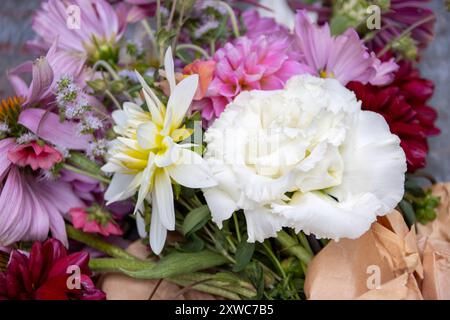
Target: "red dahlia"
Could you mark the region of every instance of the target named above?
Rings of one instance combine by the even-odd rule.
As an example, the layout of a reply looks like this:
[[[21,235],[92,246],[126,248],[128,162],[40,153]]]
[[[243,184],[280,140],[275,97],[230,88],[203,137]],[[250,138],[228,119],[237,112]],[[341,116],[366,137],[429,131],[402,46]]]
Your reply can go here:
[[[391,132],[399,136],[401,140],[401,145],[406,155],[408,166],[408,171],[412,172],[425,166],[428,149],[427,137],[434,135],[439,134],[440,130],[435,126],[435,121],[437,117],[437,112],[427,104],[433,93],[434,89],[434,83],[421,77],[418,69],[414,68],[410,62],[399,62],[400,67],[393,82],[386,86],[378,87],[370,85],[364,85],[358,82],[352,82],[348,84],[348,88],[355,92],[358,99],[362,101],[362,109],[369,110],[382,114],[389,125]]]
[[[88,253],[84,252],[79,252],[68,255],[66,249],[60,241],[55,239],[49,239],[44,242],[35,242],[32,247],[31,252],[27,255],[17,250],[12,252],[10,258],[6,271],[0,273],[0,300],[70,300],[104,300],[106,296],[103,292],[95,287],[89,276],[90,272],[88,267],[89,257]]]

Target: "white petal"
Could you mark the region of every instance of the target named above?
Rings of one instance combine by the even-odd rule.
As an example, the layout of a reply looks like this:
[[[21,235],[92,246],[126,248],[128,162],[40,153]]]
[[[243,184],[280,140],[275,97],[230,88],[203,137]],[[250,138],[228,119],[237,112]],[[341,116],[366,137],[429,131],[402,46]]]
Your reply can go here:
[[[165,147],[165,152],[163,153],[158,153],[155,157],[155,163],[159,168],[163,168],[171,165],[179,160],[180,149],[173,141],[170,137],[166,136],[163,140],[162,143]]]
[[[156,146],[157,128],[155,124],[151,122],[147,122],[145,123],[140,125],[137,129],[137,139],[140,147],[144,149],[150,149],[155,147]]]
[[[371,224],[376,218],[376,213],[379,209],[381,204],[372,194],[363,194],[339,203],[331,197],[320,192],[309,192],[304,194],[297,192],[288,205],[281,205],[273,204],[273,212],[283,216],[287,221],[286,226],[294,227],[298,231],[302,230],[307,234],[312,233],[321,238],[330,238],[334,239],[345,238],[357,238],[369,229]]]
[[[123,169],[122,167],[112,162],[107,162],[106,164],[101,167],[101,169],[103,172],[110,173],[119,171]]]
[[[332,189],[330,193],[334,196],[340,199],[344,199],[347,194],[351,194],[372,193],[381,201],[382,205],[379,215],[388,213],[393,209],[403,197],[404,189],[404,180],[406,169],[406,159],[403,149],[399,146],[400,141],[398,137],[390,133],[387,123],[382,116],[376,113],[367,111],[363,111],[357,120],[357,124],[353,126],[353,129],[349,132],[342,151],[342,155],[345,166],[341,185]]]
[[[134,216],[136,216],[136,224],[139,236],[142,238],[144,238],[147,236],[145,220],[144,219],[140,213],[138,213]]]
[[[148,85],[143,77],[136,71],[136,75],[139,81],[143,88],[144,97],[145,97],[147,105],[151,114],[152,114],[152,119],[156,122],[162,124],[162,112],[164,108],[163,104],[160,101],[156,95],[153,91]]]
[[[222,222],[228,219],[232,216],[233,212],[238,209],[237,205],[229,195],[225,192],[217,188],[209,188],[203,190],[203,193],[209,208],[211,212],[213,222],[217,224],[219,228],[222,228]]]
[[[132,196],[133,196],[139,186],[139,182],[141,178],[142,174],[134,175],[129,175],[127,174],[115,173],[104,195],[105,200],[107,200],[108,204],[118,201],[127,199]]]
[[[179,149],[180,156],[180,160],[175,164],[169,167],[168,168],[169,173],[172,178],[178,183],[183,186],[190,188],[204,188],[211,187],[217,185],[217,183],[212,175],[206,162],[201,156],[194,152],[190,150],[184,149]]]
[[[160,169],[156,171],[154,185],[152,195],[152,215],[154,214],[158,215],[159,219],[166,229],[171,230],[175,230],[175,215],[173,193],[172,187],[169,175],[166,170]]]
[[[197,89],[199,79],[198,75],[192,75],[182,80],[176,87],[171,94],[168,101],[166,117],[164,127],[165,130],[167,130],[169,124],[171,129],[178,128],[181,124],[184,117],[191,103]],[[167,123],[167,119],[168,115],[171,122]]]
[[[122,110],[116,110],[112,112],[112,117],[114,121],[117,125],[122,127],[126,125],[127,121],[127,117],[126,113]]]
[[[154,212],[153,211],[152,215],[150,227],[150,244],[151,248],[155,254],[159,255],[164,247],[167,235],[167,230],[161,222],[159,216],[159,215]]]
[[[268,209],[262,207],[252,210],[245,210],[244,212],[246,219],[248,238],[248,242],[256,242],[254,241],[262,242],[266,239],[270,237],[276,237],[277,232],[281,230],[286,224],[285,219],[282,217],[273,213]]]
[[[169,46],[167,50],[166,51],[164,61],[164,65],[167,81],[168,79],[171,94],[173,93],[176,85],[175,77],[174,62],[173,60],[171,47]]]
[[[144,200],[151,191],[153,186],[153,178],[155,171],[156,168],[154,164],[154,154],[150,153],[147,166],[143,172],[142,179],[138,194],[138,198],[136,202],[135,210],[135,214],[136,212],[142,205]]]
[[[162,107],[158,108],[157,106],[150,97],[148,92],[144,90],[143,93],[149,110],[152,116],[152,120],[159,125],[163,126],[163,122]]]

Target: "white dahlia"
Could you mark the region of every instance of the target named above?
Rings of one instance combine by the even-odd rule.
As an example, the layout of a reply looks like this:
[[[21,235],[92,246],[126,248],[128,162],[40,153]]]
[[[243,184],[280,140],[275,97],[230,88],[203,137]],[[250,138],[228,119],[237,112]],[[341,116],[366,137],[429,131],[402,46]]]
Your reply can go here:
[[[184,78],[180,83],[176,84],[171,50],[169,46],[165,56],[165,71],[170,87],[170,96],[166,108],[139,74],[135,73],[143,87],[143,93],[149,111],[145,111],[137,104],[130,102],[124,103],[123,110],[115,110],[112,115],[116,125],[114,130],[118,136],[111,144],[108,154],[108,161],[101,169],[106,172],[115,173],[105,194],[105,199],[110,203],[129,198],[138,193],[135,212],[142,208],[145,199],[152,204],[152,213],[150,227],[150,244],[153,251],[158,254],[162,251],[166,238],[167,230],[175,230],[175,215],[172,185],[173,181],[183,186],[191,188],[205,188],[216,185],[207,165],[201,156],[190,150],[191,143],[181,143],[190,136],[192,132],[184,127],[183,120],[190,106],[198,85],[198,75],[194,75]],[[145,226],[142,217],[138,214],[136,218],[141,236],[145,236]]]
[[[391,133],[383,117],[375,113],[362,110],[354,94],[334,79],[323,79],[307,75],[300,75],[290,79],[283,90],[244,92],[236,98],[206,132],[207,150],[205,156],[219,185],[203,190],[214,220],[219,226],[237,210],[242,209],[247,221],[248,242],[261,241],[276,234],[283,227],[291,227],[320,237],[338,239],[342,237],[357,238],[367,230],[378,215],[384,215],[393,209],[403,196],[406,165],[405,155],[399,144],[399,138]]]

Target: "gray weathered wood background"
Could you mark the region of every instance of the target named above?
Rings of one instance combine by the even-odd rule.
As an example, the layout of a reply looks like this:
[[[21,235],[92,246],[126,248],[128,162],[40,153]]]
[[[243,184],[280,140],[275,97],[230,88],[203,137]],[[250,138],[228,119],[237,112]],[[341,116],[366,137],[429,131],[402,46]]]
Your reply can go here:
[[[436,90],[431,104],[438,109],[440,117],[438,123],[442,131],[441,136],[431,139],[431,151],[428,161],[428,171],[435,175],[440,181],[450,181],[450,55],[450,13],[445,10],[444,0],[433,0],[431,5],[437,14],[436,39],[425,53],[420,66],[425,77],[433,80],[436,84]],[[11,89],[4,74],[7,69],[33,57],[24,47],[24,43],[33,36],[31,28],[31,16],[33,12],[39,5],[41,1],[35,0],[0,0],[0,7],[0,97],[11,93]]]

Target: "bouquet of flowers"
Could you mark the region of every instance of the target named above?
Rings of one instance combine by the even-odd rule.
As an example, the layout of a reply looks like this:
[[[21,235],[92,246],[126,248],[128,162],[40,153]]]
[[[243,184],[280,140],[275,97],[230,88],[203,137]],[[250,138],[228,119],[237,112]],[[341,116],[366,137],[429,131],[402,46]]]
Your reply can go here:
[[[180,0],[45,0],[34,14],[32,27],[37,37],[27,44],[40,57],[9,69],[7,75],[17,95],[3,98],[0,107],[0,299],[104,299],[115,294],[108,291],[109,272],[118,272],[149,287],[152,279],[176,284],[180,294],[193,290],[228,299],[303,299],[313,295],[320,298],[312,279],[305,280],[306,275],[319,275],[315,256],[321,249],[362,239],[396,208],[402,213],[396,221],[408,231],[435,219],[440,199],[420,186],[418,169],[424,168],[428,149],[427,138],[440,132],[435,123],[437,112],[427,103],[433,93],[433,82],[422,78],[416,66],[422,51],[432,39],[435,17],[425,1],[397,0],[328,1]],[[129,248],[138,245],[139,254]]]

